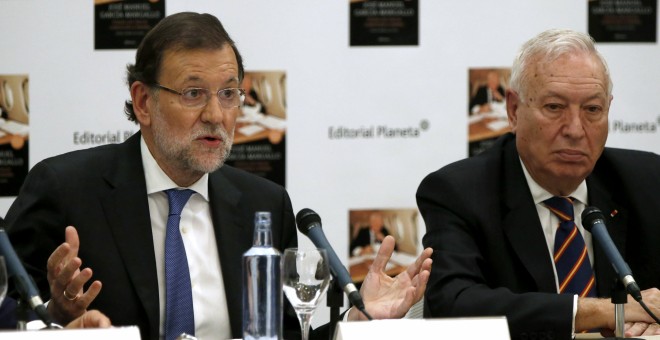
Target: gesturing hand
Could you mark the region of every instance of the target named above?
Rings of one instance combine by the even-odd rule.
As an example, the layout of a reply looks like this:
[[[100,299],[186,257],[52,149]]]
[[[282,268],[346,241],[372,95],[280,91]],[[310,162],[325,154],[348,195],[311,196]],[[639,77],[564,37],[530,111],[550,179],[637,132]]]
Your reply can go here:
[[[368,313],[375,319],[402,318],[411,307],[423,297],[430,274],[432,262],[430,258],[433,250],[427,247],[416,260],[414,264],[410,265],[405,271],[393,278],[383,272],[394,250],[395,241],[392,236],[387,236],[383,241],[376,257],[363,283],[360,291]],[[365,316],[355,309],[351,309],[348,320],[366,320]]]
[[[61,244],[50,256],[47,263],[47,277],[50,287],[51,299],[48,305],[48,310],[51,315],[57,322],[65,324],[84,314],[90,304],[100,292],[102,285],[100,281],[94,281],[89,287],[87,291],[83,291],[83,286],[92,276],[92,271],[90,268],[80,269],[82,263],[81,259],[77,257],[79,248],[79,240],[77,232],[74,227],[70,226],[65,229],[65,243]]]

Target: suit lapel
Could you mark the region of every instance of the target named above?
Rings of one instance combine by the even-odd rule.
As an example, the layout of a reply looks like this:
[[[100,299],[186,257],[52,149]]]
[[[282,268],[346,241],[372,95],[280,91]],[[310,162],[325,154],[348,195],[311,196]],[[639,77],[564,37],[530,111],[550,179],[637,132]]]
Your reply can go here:
[[[211,212],[220,261],[232,333],[233,337],[242,337],[242,254],[251,247],[253,236],[251,227],[244,224],[251,220],[245,204],[240,204],[242,197],[242,193],[224,174],[222,169],[209,175],[209,196],[211,208]]]
[[[507,183],[503,195],[507,213],[503,216],[502,227],[519,259],[534,280],[539,292],[551,292],[556,293],[557,289],[554,276],[553,263],[548,250],[546,241],[536,208],[530,193],[515,147],[515,138],[506,145],[502,183]]]
[[[515,147],[515,139],[512,139],[505,147],[503,183],[507,183],[503,197],[508,211],[503,218],[503,228],[516,254],[527,270],[534,279],[540,291],[545,292],[556,292],[553,263],[546,246],[542,247],[535,247],[529,245],[547,245],[535,206],[528,188]],[[592,175],[586,178],[589,198],[589,205],[597,207],[603,212],[608,231],[614,243],[625,258],[626,240],[627,210],[620,204],[614,202],[611,195],[597,177]],[[609,261],[598,244],[594,241],[594,267],[598,296],[610,296],[615,273]]]
[[[522,204],[510,206],[511,209],[505,217],[503,221],[503,228],[517,256],[534,280],[540,292],[557,292],[553,268],[553,264],[548,251],[547,245],[538,216],[537,212],[534,205]],[[515,203],[509,200],[508,204]]]
[[[150,334],[155,335],[159,334],[159,301],[156,266],[146,190],[146,185],[140,152],[140,134],[137,133],[121,146],[125,149],[119,152],[113,169],[109,169],[104,177],[112,188],[110,192],[102,201],[104,210],[115,240],[120,253],[125,267],[132,281],[131,283],[137,294],[144,308],[149,321]]]
[[[596,177],[592,176],[587,178],[587,182],[589,205],[596,207],[602,212],[605,217],[605,223],[609,234],[611,238],[623,257],[625,258],[626,246],[626,238],[627,212],[623,206],[614,202],[610,194]],[[610,262],[604,254],[602,249],[595,239],[593,240],[594,258],[594,270],[595,272],[598,296],[611,296],[612,285],[616,276],[615,272]]]

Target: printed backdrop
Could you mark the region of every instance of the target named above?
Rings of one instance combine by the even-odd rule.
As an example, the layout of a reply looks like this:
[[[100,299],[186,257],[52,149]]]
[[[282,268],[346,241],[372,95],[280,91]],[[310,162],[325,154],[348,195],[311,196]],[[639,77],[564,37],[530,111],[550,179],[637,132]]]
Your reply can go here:
[[[402,45],[350,46],[350,1],[295,1],[166,0],[165,15],[183,11],[209,12],[219,17],[243,54],[246,70],[285,76],[286,123],[285,136],[285,181],[296,211],[308,207],[320,214],[327,236],[345,262],[349,263],[349,211],[406,211],[416,209],[415,192],[422,178],[430,172],[468,155],[470,69],[508,69],[519,46],[538,32],[555,27],[588,31],[588,0],[418,1],[418,43]],[[123,115],[123,102],[130,97],[125,82],[125,65],[134,61],[134,49],[95,49],[94,0],[45,1],[35,0],[0,0],[0,79],[18,75],[29,80],[29,123],[21,135],[29,141],[29,167],[45,158],[69,151],[123,140],[139,129]],[[633,43],[617,41],[598,45],[608,61],[614,82],[614,100],[611,109],[609,146],[640,149],[660,153],[660,62],[660,48],[656,42]],[[0,214],[5,214],[14,197],[0,192]],[[328,319],[327,308],[319,308],[313,324],[325,323]],[[426,229],[418,214],[409,214],[417,219],[419,240]],[[300,234],[303,247],[312,244]]]

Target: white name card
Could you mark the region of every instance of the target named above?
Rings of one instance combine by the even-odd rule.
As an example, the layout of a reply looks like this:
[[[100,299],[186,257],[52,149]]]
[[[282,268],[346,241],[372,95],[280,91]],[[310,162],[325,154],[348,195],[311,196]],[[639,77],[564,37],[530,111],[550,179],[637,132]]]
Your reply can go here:
[[[138,326],[131,326],[127,327],[115,327],[99,329],[71,329],[51,330],[29,331],[6,331],[0,332],[0,337],[4,340],[21,340],[25,339],[36,340],[87,340],[91,339],[98,340],[115,340],[119,339],[126,340],[140,340],[140,334]]]
[[[432,319],[411,319],[379,320],[360,322],[339,322],[335,334],[335,340],[390,339],[422,339],[426,338],[445,339],[477,339],[500,340],[510,340],[508,325],[505,317],[481,317],[477,318],[454,318]]]

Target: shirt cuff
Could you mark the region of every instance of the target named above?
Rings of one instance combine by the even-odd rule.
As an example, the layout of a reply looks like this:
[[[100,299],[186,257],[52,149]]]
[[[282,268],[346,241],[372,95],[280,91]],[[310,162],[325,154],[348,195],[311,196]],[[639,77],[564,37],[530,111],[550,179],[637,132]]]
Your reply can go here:
[[[26,330],[31,331],[41,330],[46,328],[47,327],[45,323],[44,323],[40,320],[34,320],[26,323]]]
[[[575,320],[577,312],[578,300],[578,294],[574,295],[573,308],[572,328],[572,339],[575,339],[576,335],[575,330]]]
[[[340,321],[346,322],[348,321],[348,317],[350,312],[354,307],[350,307],[344,314],[342,320]]]

